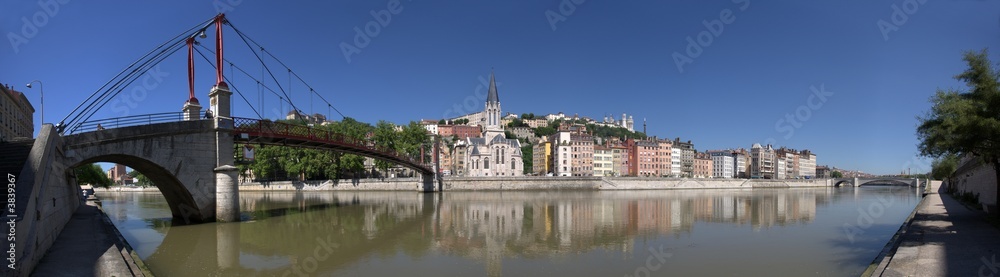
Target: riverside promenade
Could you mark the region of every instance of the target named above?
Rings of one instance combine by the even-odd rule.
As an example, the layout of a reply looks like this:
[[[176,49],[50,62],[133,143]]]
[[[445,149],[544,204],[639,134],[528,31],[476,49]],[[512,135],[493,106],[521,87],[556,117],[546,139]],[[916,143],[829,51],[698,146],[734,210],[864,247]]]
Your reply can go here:
[[[984,212],[970,209],[944,192],[943,186],[935,185],[930,188],[929,192],[919,206],[909,226],[905,228],[899,239],[898,248],[888,255],[875,270],[872,276],[1000,276],[1000,229],[988,223]]]
[[[145,276],[133,256],[131,250],[110,221],[95,201],[94,195],[85,204],[81,204],[73,214],[70,220],[30,275],[37,276]]]

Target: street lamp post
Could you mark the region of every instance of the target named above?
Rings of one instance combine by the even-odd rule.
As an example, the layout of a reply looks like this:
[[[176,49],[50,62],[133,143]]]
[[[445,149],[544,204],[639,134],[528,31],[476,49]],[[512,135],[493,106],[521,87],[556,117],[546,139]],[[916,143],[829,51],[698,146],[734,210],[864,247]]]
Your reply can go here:
[[[32,84],[37,82],[39,84],[40,92],[40,104],[41,108],[40,119],[40,126],[44,124],[44,91],[42,82],[39,80],[33,80],[35,81],[30,82],[26,85],[28,89],[32,88]]]

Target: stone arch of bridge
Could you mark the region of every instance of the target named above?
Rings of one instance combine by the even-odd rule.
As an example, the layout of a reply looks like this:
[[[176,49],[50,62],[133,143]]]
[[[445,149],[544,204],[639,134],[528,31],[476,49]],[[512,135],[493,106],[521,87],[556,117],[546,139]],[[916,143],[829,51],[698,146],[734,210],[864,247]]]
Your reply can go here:
[[[144,158],[130,155],[118,154],[106,154],[86,158],[68,167],[68,170],[87,164],[103,162],[121,164],[133,169],[145,175],[158,189],[166,201],[170,209],[174,219],[175,224],[181,224],[200,223],[213,221],[215,215],[207,215],[202,212],[192,193],[180,180],[180,179],[163,166]]]

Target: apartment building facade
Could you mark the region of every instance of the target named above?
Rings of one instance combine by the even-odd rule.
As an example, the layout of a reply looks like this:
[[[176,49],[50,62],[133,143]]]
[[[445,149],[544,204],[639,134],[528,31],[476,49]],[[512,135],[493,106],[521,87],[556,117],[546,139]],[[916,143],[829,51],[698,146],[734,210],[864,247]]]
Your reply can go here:
[[[735,172],[735,160],[734,156],[735,152],[728,150],[715,150],[707,152],[712,160],[712,178],[734,178],[737,176]]]
[[[6,84],[0,87],[0,141],[9,141],[17,137],[28,138],[33,138],[34,133],[33,124],[33,115],[35,110],[24,94],[15,90]]]
[[[763,146],[757,143],[752,145],[750,152],[750,159],[751,167],[750,178],[773,179],[775,178],[775,152],[771,145]]]
[[[594,172],[593,176],[615,176],[614,169],[614,162],[612,150],[611,148],[603,146],[594,146]]]
[[[706,153],[696,153],[694,158],[693,175],[694,178],[711,178],[713,175],[713,162],[711,157]]]

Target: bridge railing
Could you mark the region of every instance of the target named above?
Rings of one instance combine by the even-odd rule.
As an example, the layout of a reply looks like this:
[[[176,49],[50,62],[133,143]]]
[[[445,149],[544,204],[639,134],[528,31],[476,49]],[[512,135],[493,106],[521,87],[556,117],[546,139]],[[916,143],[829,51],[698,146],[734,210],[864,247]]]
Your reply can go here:
[[[264,120],[248,118],[232,117],[233,123],[234,131],[238,133],[243,133],[254,134],[265,137],[285,138],[289,138],[343,145],[360,149],[365,149],[372,152],[376,152],[382,155],[391,156],[406,160],[414,164],[419,164],[418,160],[408,156],[396,150],[390,146],[376,144],[373,140],[367,139],[356,139],[334,131],[307,126]]]
[[[100,130],[151,124],[183,121],[183,112],[170,112],[166,113],[159,113],[129,116],[88,121],[82,122],[73,126],[68,129],[68,133],[71,134],[94,131]]]

